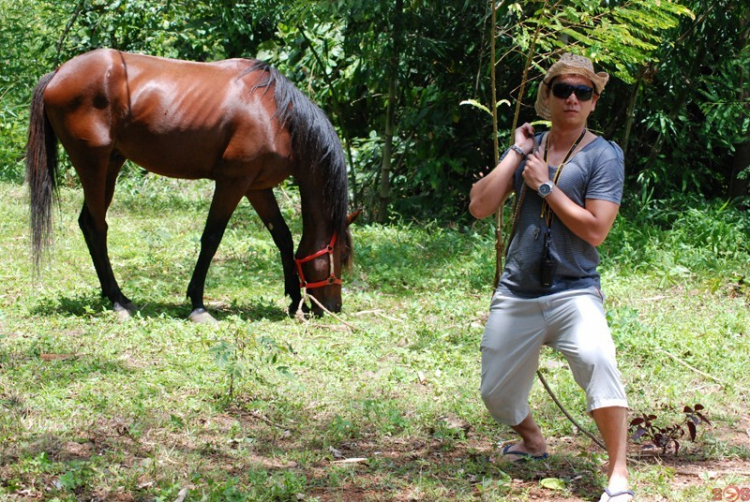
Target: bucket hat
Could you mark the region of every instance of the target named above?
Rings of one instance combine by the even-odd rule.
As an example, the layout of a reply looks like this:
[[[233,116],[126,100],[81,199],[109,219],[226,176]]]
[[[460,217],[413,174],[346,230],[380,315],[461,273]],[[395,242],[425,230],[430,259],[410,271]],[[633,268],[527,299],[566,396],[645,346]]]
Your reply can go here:
[[[551,120],[551,112],[545,102],[545,92],[544,88],[548,86],[553,79],[561,75],[567,75],[572,74],[584,76],[593,82],[596,94],[601,94],[609,79],[609,75],[604,72],[594,72],[594,66],[590,59],[583,56],[564,53],[560,60],[553,64],[549,69],[539,86],[535,106],[538,115],[547,120]]]

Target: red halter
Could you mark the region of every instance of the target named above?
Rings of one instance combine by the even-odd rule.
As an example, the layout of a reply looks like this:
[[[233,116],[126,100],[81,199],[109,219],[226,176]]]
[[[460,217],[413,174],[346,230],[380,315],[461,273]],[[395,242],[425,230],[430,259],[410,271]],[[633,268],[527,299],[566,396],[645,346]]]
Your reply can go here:
[[[342,284],[342,280],[335,277],[334,270],[333,250],[337,237],[336,233],[334,233],[329,245],[325,248],[309,256],[299,259],[295,259],[295,261],[300,279],[300,288],[312,289],[335,284]],[[305,278],[302,268],[302,264],[322,256],[328,254],[330,266],[329,264],[330,276],[324,280],[311,283],[308,283]]]

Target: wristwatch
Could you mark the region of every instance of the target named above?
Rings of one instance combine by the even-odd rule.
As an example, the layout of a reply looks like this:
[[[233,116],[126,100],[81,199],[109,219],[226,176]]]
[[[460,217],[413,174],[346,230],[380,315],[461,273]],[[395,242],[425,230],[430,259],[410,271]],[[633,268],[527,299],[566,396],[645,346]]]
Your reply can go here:
[[[552,191],[555,185],[552,181],[548,181],[541,184],[538,189],[538,193],[540,197],[544,198],[549,195]]]

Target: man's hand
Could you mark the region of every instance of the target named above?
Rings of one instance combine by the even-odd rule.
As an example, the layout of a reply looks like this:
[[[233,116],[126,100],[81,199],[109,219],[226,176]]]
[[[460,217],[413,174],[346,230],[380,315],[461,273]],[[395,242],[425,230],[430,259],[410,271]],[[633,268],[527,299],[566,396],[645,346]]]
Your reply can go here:
[[[547,164],[536,151],[528,156],[522,175],[527,185],[535,191],[538,191],[540,184],[550,181],[549,176],[549,169]]]
[[[532,153],[534,146],[534,129],[529,123],[525,123],[515,130],[514,140],[514,144],[523,150],[526,155]]]

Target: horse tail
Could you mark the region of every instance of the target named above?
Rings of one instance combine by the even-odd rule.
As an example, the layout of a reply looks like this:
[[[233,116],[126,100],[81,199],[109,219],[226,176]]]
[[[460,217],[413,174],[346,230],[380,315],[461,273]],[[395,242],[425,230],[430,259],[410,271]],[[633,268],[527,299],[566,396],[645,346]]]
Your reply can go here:
[[[323,111],[305,95],[295,87],[293,83],[273,67],[263,61],[255,61],[243,74],[258,70],[267,72],[267,78],[256,84],[255,88],[267,88],[274,87],[274,96],[277,108],[276,115],[282,125],[290,131],[295,160],[298,167],[309,166],[310,174],[325,180],[323,200],[327,214],[340,243],[344,245],[345,251],[342,255],[345,267],[350,266],[352,259],[352,244],[347,222],[348,200],[348,184],[346,158],[339,138],[331,122]]]
[[[38,272],[43,252],[50,246],[52,239],[52,204],[58,193],[57,180],[58,158],[57,137],[45,112],[43,97],[44,91],[56,73],[52,72],[42,77],[34,89],[30,112],[30,118],[28,140],[26,147],[26,181],[28,185],[30,201],[30,219],[32,239],[32,252],[36,268]]]

